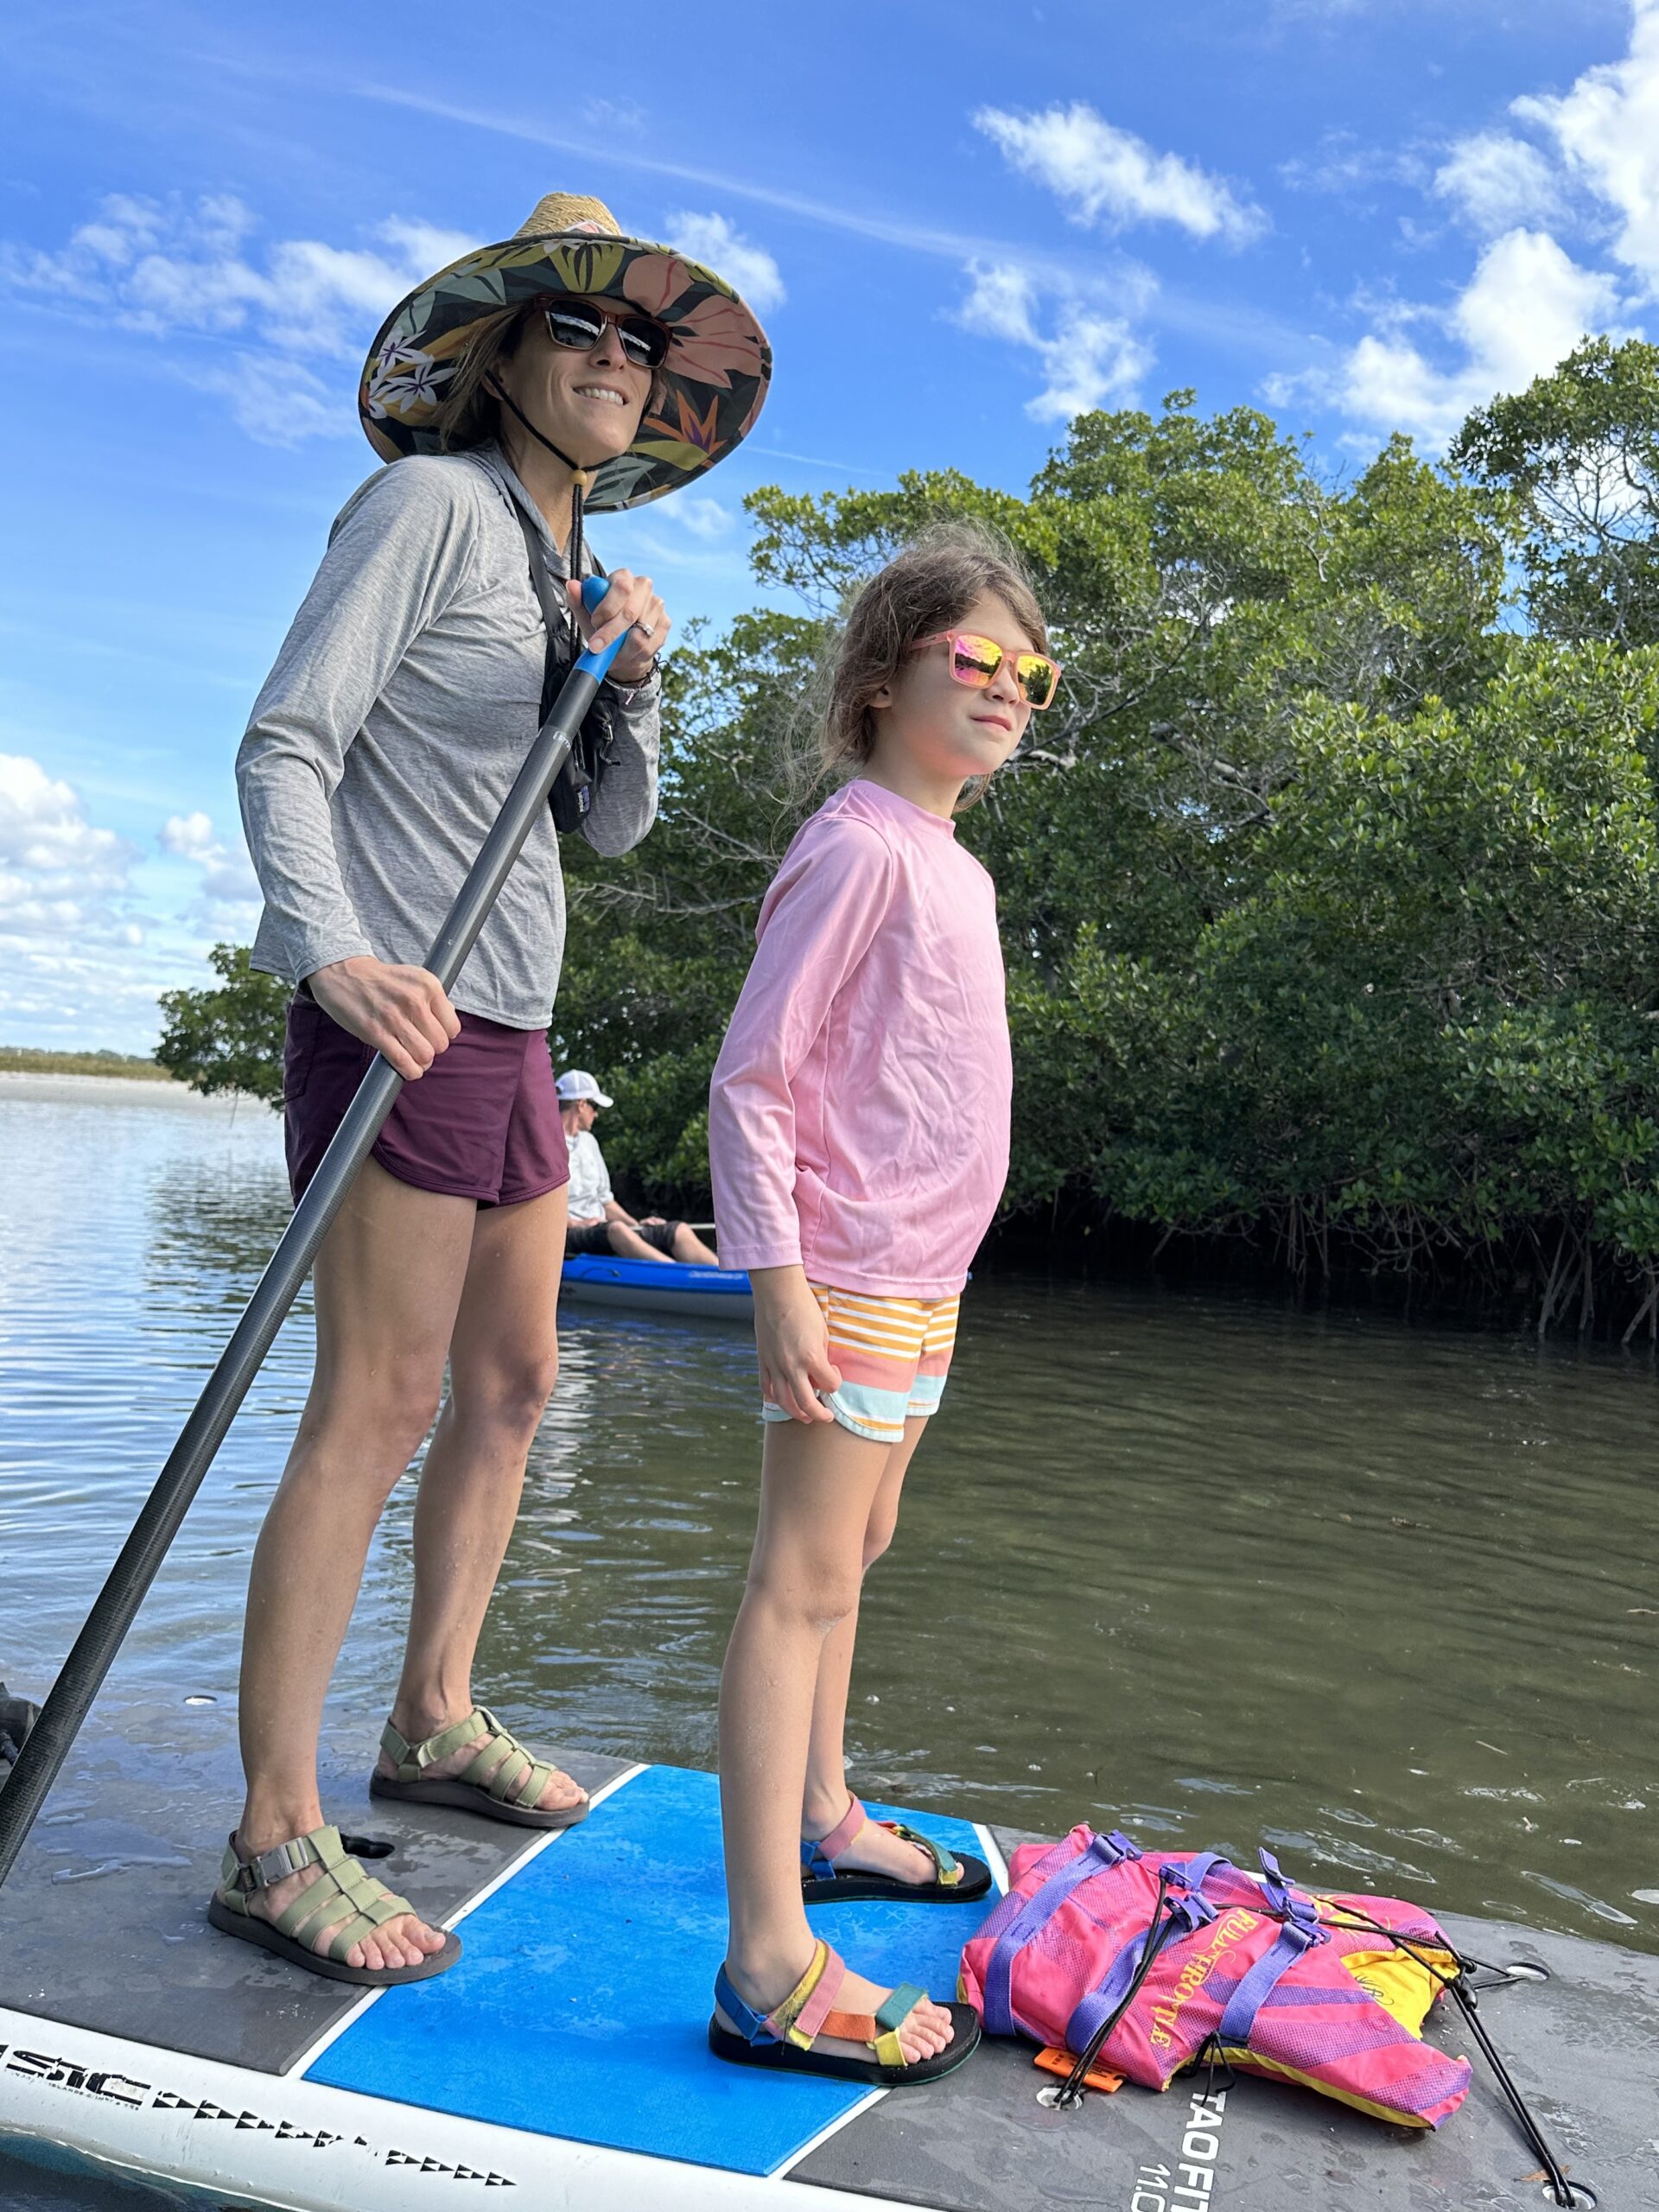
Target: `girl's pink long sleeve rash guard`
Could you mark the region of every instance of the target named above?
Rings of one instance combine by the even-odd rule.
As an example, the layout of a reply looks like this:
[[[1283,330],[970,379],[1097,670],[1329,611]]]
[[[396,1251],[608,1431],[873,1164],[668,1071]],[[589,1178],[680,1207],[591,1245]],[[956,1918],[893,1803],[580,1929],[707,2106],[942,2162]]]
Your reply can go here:
[[[862,779],[839,790],[798,831],[760,910],[755,955],[711,1079],[711,1166],[721,1265],[736,1269],[802,1263],[810,1280],[880,1295],[934,1299],[957,1294],[1004,1188],[1008,1162],[1012,1068],[994,886],[983,867],[957,842],[954,823]]]

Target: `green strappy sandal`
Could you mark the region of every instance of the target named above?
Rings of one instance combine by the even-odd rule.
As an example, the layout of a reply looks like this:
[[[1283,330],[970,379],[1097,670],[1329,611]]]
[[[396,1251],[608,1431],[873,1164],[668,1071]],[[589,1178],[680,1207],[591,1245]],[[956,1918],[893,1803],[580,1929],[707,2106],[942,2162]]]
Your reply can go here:
[[[368,1986],[388,1986],[428,1979],[448,1970],[461,1956],[461,1939],[448,1932],[443,1948],[411,1967],[384,1968],[351,1966],[346,1955],[353,1946],[389,1922],[414,1910],[407,1901],[389,1891],[346,1850],[337,1827],[327,1825],[244,1860],[231,1839],[222,1861],[220,1883],[207,1907],[209,1920],[217,1929],[266,1948],[298,1967],[325,1978]],[[314,1864],[323,1871],[271,1920],[250,1911],[251,1896]],[[343,1909],[347,1915],[320,1954],[305,1940],[341,1916]]]
[[[496,1820],[538,1829],[563,1829],[586,1819],[590,1802],[585,1795],[571,1805],[541,1810],[537,1802],[550,1779],[561,1770],[536,1758],[487,1708],[477,1707],[467,1718],[417,1745],[410,1745],[389,1721],[382,1733],[382,1748],[397,1768],[396,1778],[375,1771],[368,1783],[371,1796],[407,1802],[461,1808]],[[465,1769],[442,1779],[427,1778],[425,1769],[480,1738],[489,1739]],[[518,1778],[510,1783],[505,1778],[519,1763],[526,1763]]]

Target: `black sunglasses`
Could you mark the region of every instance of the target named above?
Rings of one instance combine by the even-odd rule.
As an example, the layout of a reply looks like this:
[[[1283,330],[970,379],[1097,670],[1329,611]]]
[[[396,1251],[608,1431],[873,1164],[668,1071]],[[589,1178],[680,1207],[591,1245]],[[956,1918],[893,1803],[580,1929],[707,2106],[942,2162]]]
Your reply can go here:
[[[563,302],[545,307],[544,313],[549,333],[556,344],[576,352],[590,352],[600,341],[607,325],[614,327],[625,356],[632,365],[653,370],[661,365],[669,349],[669,334],[660,324],[641,315],[615,313],[590,302]]]

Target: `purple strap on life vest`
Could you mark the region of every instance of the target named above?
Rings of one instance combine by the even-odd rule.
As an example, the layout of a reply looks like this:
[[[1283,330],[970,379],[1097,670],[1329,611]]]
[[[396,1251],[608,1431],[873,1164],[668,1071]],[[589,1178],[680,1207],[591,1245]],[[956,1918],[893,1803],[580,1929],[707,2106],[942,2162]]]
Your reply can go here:
[[[1309,1900],[1297,1892],[1286,1882],[1275,1854],[1263,1846],[1257,1851],[1271,1910],[1275,1916],[1287,1920],[1293,1918],[1312,1924],[1317,1924],[1317,1910]]]
[[[1247,2044],[1256,2015],[1277,1983],[1308,1948],[1319,1939],[1317,1933],[1296,1920],[1287,1920],[1274,1945],[1263,1955],[1236,1986],[1216,2031],[1223,2044],[1238,2046]]]
[[[1144,1956],[1155,1929],[1151,1928],[1122,1945],[1099,1983],[1081,1999],[1068,2020],[1065,2047],[1074,2054],[1083,2054],[1099,2028],[1120,2005]],[[1203,1882],[1217,1866],[1230,1864],[1219,1854],[1207,1853],[1194,1859],[1185,1868],[1172,1865],[1160,1868],[1166,1881],[1187,1891],[1184,1897],[1166,1898],[1162,1920],[1189,1934],[1217,1919],[1217,1911],[1201,1894]]]
[[[1294,1891],[1284,1879],[1275,1855],[1264,1847],[1258,1853],[1272,1910],[1283,1923],[1279,1938],[1235,1987],[1217,2031],[1220,2041],[1237,2046],[1246,2044],[1257,2014],[1279,1981],[1308,1948],[1327,1941],[1327,1933],[1319,1926],[1318,1910],[1312,1899]]]
[[[1233,1864],[1224,1854],[1211,1852],[1196,1855],[1185,1868],[1173,1865],[1160,1870],[1167,1874],[1172,1882],[1193,1892],[1201,1891],[1210,1875],[1218,1868],[1230,1867]]]
[[[1013,2012],[1010,1974],[1015,1956],[1043,1928],[1074,1888],[1085,1880],[1127,1859],[1139,1859],[1140,1851],[1116,1829],[1106,1835],[1094,1834],[1088,1847],[1044,1883],[1001,1934],[987,1965],[984,1983],[984,2027],[988,2033],[1006,2036],[1023,2031]]]

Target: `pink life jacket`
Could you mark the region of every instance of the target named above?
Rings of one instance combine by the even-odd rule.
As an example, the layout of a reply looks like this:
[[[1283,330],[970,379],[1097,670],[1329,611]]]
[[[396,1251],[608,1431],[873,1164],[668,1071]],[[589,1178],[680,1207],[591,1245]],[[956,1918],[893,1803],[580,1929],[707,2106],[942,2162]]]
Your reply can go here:
[[[1286,1884],[1271,1853],[1262,1851],[1263,1878],[1248,1876],[1216,1853],[1146,1857],[1122,1834],[1099,1835],[1081,1824],[1058,1844],[1020,1846],[1011,1860],[1012,1885],[963,1953],[959,1994],[980,2011],[988,2033],[1022,2034],[1081,2056],[1145,1968],[1140,1988],[1098,2049],[1101,2065],[1156,2090],[1210,2050],[1235,2068],[1298,2082],[1396,2124],[1434,2128],[1464,2101],[1471,2068],[1421,2040],[1421,2023],[1460,1968],[1436,1922],[1404,1902],[1361,1894],[1313,1897]]]

